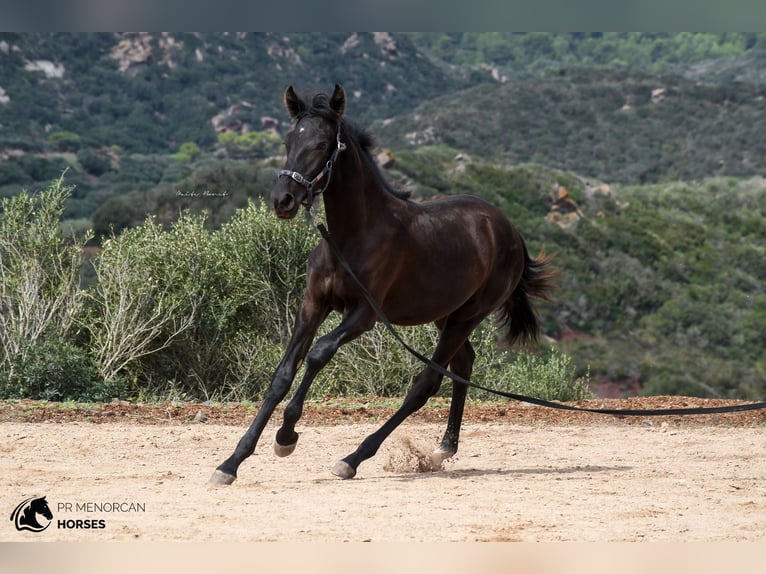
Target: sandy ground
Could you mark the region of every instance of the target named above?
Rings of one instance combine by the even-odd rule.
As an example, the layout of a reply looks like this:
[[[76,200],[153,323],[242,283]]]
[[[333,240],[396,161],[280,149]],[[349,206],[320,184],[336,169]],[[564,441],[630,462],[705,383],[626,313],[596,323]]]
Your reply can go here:
[[[631,421],[609,418],[588,419],[587,424],[545,422],[518,425],[506,420],[484,421],[468,416],[459,453],[438,472],[418,472],[418,454],[430,451],[441,437],[444,423],[412,419],[400,427],[374,458],[362,464],[356,478],[345,482],[332,476],[327,469],[379,426],[377,421],[301,425],[299,446],[290,458],[275,458],[270,447],[277,425],[269,425],[255,454],[240,467],[239,480],[230,487],[209,487],[206,482],[215,467],[227,457],[244,430],[244,425],[193,422],[131,424],[116,417],[113,423],[99,424],[85,420],[27,422],[6,418],[0,424],[0,508],[5,513],[0,540],[313,541],[766,541],[766,428],[762,423],[743,426],[689,424],[685,421]],[[34,496],[46,496],[54,518],[46,530],[38,533],[17,530],[8,518],[21,501]],[[91,520],[104,528],[64,528],[59,525],[79,521]]]

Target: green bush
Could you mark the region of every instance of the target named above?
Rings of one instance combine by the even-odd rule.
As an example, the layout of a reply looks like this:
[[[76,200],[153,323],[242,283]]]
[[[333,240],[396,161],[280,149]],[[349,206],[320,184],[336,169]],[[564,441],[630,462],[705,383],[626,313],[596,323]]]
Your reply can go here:
[[[62,152],[76,152],[80,149],[81,143],[81,137],[76,133],[65,131],[59,131],[50,134],[48,137],[48,143],[54,150]]]
[[[121,374],[159,392],[172,380],[177,391],[196,398],[226,397],[249,398],[262,391],[278,361],[278,352],[288,336],[296,307],[305,285],[305,265],[308,252],[317,240],[314,230],[301,221],[281,222],[264,207],[251,203],[217,231],[206,230],[204,214],[185,214],[166,231],[154,218],[107,241],[94,265],[98,285],[89,292],[90,304],[85,326],[90,335],[90,345],[105,380]]]
[[[15,186],[27,184],[31,182],[32,178],[27,174],[18,161],[13,161],[9,159],[0,162],[0,186],[14,185],[14,195],[17,190]]]
[[[65,159],[59,157],[47,158],[40,155],[32,154],[24,154],[18,160],[18,164],[28,176],[32,180],[36,182],[48,182],[58,177],[67,169],[68,165]]]
[[[227,131],[218,134],[218,144],[233,158],[260,158],[267,157],[276,153],[279,149],[281,142],[279,137],[269,132],[254,131],[241,134],[231,131]]]
[[[104,241],[98,255],[92,260],[94,281],[86,290],[77,289],[81,244],[66,244],[59,224],[67,192],[60,180],[38,197],[21,196],[4,202],[0,228],[2,316],[0,336],[4,351],[0,383],[0,398],[23,397],[56,400],[108,400],[131,393],[146,397],[179,396],[192,399],[251,400],[262,397],[289,339],[298,304],[306,286],[306,260],[319,239],[316,231],[301,218],[286,223],[275,217],[265,205],[251,202],[218,230],[207,229],[205,215],[186,212],[168,228],[153,218]],[[379,325],[358,340],[342,348],[317,380],[311,396],[403,396],[412,378],[422,367]],[[562,394],[574,381],[569,363],[552,353],[539,364],[495,351],[495,329],[488,323],[476,333],[477,379],[505,385],[534,383],[551,397],[562,399],[576,397]],[[425,353],[431,353],[438,339],[434,326],[401,328],[404,336]],[[22,322],[9,321],[23,309],[37,309]],[[339,324],[336,313],[323,325],[320,335]],[[538,392],[520,386],[517,392]]]
[[[488,388],[550,400],[571,401],[587,399],[593,397],[587,385],[588,377],[577,377],[571,358],[551,346],[538,353],[498,350],[496,342],[498,331],[492,319],[487,319],[470,339],[476,352],[472,381]],[[329,396],[404,396],[414,375],[424,368],[423,363],[409,353],[380,323],[375,328],[359,339],[341,348],[317,378],[308,396],[319,399]],[[427,356],[432,353],[438,340],[436,328],[431,324],[413,327],[400,327],[396,329],[409,345]],[[486,391],[471,389],[469,395],[476,398],[497,400],[497,396]],[[339,323],[338,317],[331,316],[321,332],[328,331]],[[440,395],[449,395],[451,387],[450,380],[444,379]]]
[[[185,142],[181,144],[177,153],[173,154],[173,158],[179,163],[184,164],[191,162],[199,156],[200,152],[199,146],[193,142]]]
[[[112,170],[112,164],[110,156],[102,150],[90,148],[82,148],[77,153],[77,160],[86,172],[94,176],[99,177]]]
[[[90,402],[109,401],[115,398],[125,398],[130,396],[131,392],[124,379],[118,378],[105,382],[100,377],[95,363],[85,350],[65,341],[56,340],[41,342],[30,346],[28,352],[15,358],[8,371],[0,372],[0,399],[20,399],[24,398],[40,400],[65,401],[69,400]]]
[[[29,351],[36,343],[51,340],[66,340],[75,329],[75,321],[82,309],[83,295],[78,286],[82,247],[90,236],[65,241],[59,227],[65,200],[70,196],[70,188],[65,187],[62,179],[58,179],[39,195],[31,195],[23,192],[14,197],[3,200],[0,209],[0,369],[9,371],[14,360],[24,362]]]
[[[570,401],[582,400],[594,397],[588,386],[590,376],[587,371],[580,377],[571,357],[565,354],[554,346],[547,346],[533,352],[529,350],[517,351],[497,348],[494,344],[497,334],[495,326],[489,321],[485,321],[476,334],[474,345],[477,355],[472,380],[488,388],[520,394],[545,400]],[[496,396],[486,391],[474,391],[474,397],[485,399],[497,399]]]
[[[343,346],[328,365],[321,371],[313,385],[308,397],[318,398],[333,396],[403,396],[410,384],[412,377],[422,370],[423,364],[405,350],[379,322],[373,329],[358,339]],[[438,334],[435,327],[431,324],[413,327],[397,327],[397,331],[411,346],[427,356],[432,353],[438,339]],[[340,323],[340,317],[336,314],[332,314],[321,328],[320,335],[330,331]]]
[[[185,214],[167,232],[153,219],[106,242],[95,267],[99,285],[92,291],[89,324],[92,348],[105,380],[121,375],[138,383],[144,394],[158,396],[172,392],[174,396],[229,400],[252,400],[262,397],[285,349],[305,285],[306,259],[319,238],[313,228],[300,218],[290,222],[279,221],[265,206],[251,203],[217,231],[206,230],[204,216]],[[359,339],[343,347],[317,378],[309,396],[403,396],[413,376],[423,368],[380,324]],[[492,384],[513,385],[517,392],[544,393],[544,398],[571,400],[584,397],[582,381],[574,379],[571,365],[566,358],[551,352],[538,363],[524,355],[517,359],[494,349],[495,328],[488,323],[477,334],[476,374]],[[401,328],[402,335],[424,353],[431,353],[438,339],[434,326]],[[338,325],[340,317],[333,313],[320,330],[319,336]]]

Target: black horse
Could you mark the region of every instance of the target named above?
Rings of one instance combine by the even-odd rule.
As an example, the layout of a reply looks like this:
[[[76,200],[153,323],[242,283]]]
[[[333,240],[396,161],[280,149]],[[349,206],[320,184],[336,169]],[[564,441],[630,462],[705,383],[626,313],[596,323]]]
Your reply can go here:
[[[372,138],[344,117],[346,99],[344,90],[337,84],[332,95],[321,94],[301,99],[290,85],[284,96],[285,105],[295,124],[285,140],[287,159],[270,196],[278,218],[292,219],[302,206],[310,207],[316,195],[323,192],[327,227],[342,256],[392,322],[403,326],[434,322],[440,335],[432,360],[468,380],[476,356],[468,338],[481,321],[495,311],[506,327],[506,343],[535,341],[539,333],[539,321],[530,300],[549,297],[552,273],[544,256],[532,260],[520,234],[500,210],[477,197],[457,196],[421,203],[410,201],[408,194],[395,190],[386,182],[371,156]],[[294,428],[301,415],[306,394],[317,373],[330,361],[340,346],[370,330],[379,319],[360,289],[341,266],[324,238],[310,255],[307,268],[307,290],[299,308],[291,339],[256,417],[230,457],[218,467],[210,482],[217,484],[232,484],[242,461],[253,453],[259,437],[278,403],[284,399],[305,357],[305,373],[297,391],[285,409],[283,425],[276,434],[275,452],[281,457],[291,454],[299,437]],[[353,452],[334,465],[330,471],[341,478],[353,478],[360,463],[374,455],[387,436],[407,417],[422,407],[440,387],[443,376],[428,366],[415,376],[400,409]],[[456,453],[467,389],[465,384],[453,383],[451,407],[446,432],[431,459],[435,467]],[[341,324],[311,346],[318,329],[332,310],[342,314]]]

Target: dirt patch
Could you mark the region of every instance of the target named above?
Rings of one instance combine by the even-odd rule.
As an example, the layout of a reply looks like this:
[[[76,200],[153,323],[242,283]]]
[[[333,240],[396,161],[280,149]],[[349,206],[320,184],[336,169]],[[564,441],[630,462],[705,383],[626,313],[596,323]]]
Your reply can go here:
[[[205,423],[239,426],[248,426],[257,412],[258,404],[229,403],[217,404],[178,402],[139,404],[122,401],[100,404],[80,404],[22,400],[18,401],[0,401],[0,422],[77,422],[163,425],[168,424],[188,424],[198,422],[201,416]],[[464,416],[464,422],[502,421],[517,424],[608,424],[618,421],[622,424],[646,425],[657,424],[716,426],[751,426],[766,423],[766,409],[731,413],[687,416],[637,417],[614,417],[597,414],[550,409],[517,402],[494,402],[490,403],[469,403]],[[328,425],[383,421],[393,414],[399,402],[389,399],[372,398],[365,400],[340,400],[310,401],[306,403],[301,421],[305,425]],[[591,408],[628,409],[656,409],[714,407],[740,404],[745,401],[666,396],[600,399],[567,403],[573,405]],[[435,398],[409,419],[418,422],[446,422],[449,412],[449,399]],[[281,417],[281,409],[277,408],[274,415],[275,420]]]
[[[346,404],[310,404],[297,430],[302,434],[294,454],[284,459],[275,457],[270,446],[280,418],[276,414],[254,455],[241,466],[239,480],[230,487],[209,487],[206,482],[216,465],[228,456],[254,414],[254,406],[189,404],[139,405],[117,403],[92,407],[24,402],[0,403],[0,510],[6,513],[0,540],[142,540],[465,541],[480,540],[503,541],[766,541],[766,416],[763,411],[687,417],[621,418],[561,412],[515,404],[468,405],[459,453],[436,472],[423,472],[432,448],[442,438],[449,402],[438,400],[398,428],[374,458],[360,465],[357,478],[344,482],[333,477],[327,469],[378,427],[394,407],[375,401]],[[46,496],[55,518],[44,532],[17,531],[7,518],[21,501],[34,496]],[[618,408],[671,408],[679,406],[716,406],[724,402],[672,397],[590,401],[588,405]],[[75,527],[88,521],[92,528]]]

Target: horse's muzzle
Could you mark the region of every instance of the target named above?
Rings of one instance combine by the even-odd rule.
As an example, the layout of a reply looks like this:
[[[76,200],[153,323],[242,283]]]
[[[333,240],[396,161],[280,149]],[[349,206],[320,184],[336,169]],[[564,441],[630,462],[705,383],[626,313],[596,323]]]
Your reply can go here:
[[[275,213],[279,218],[286,219],[292,219],[296,215],[300,205],[300,201],[291,191],[284,189],[276,189],[272,191],[271,198],[272,203]]]

